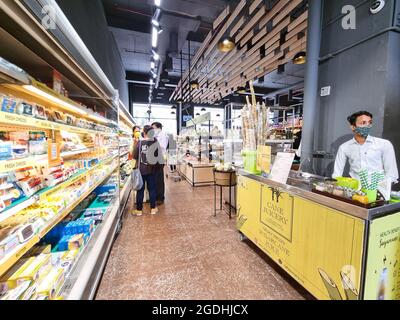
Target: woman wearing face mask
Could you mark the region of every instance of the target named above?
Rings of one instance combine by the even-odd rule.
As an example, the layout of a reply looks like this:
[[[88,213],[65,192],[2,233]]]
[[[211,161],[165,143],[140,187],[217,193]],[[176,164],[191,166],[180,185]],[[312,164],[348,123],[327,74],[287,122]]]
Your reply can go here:
[[[334,178],[343,176],[343,172],[348,159],[350,166],[350,175],[352,178],[359,179],[358,173],[362,169],[366,169],[371,172],[374,171],[384,171],[386,176],[391,179],[393,183],[397,183],[399,177],[394,149],[392,143],[387,140],[370,136],[373,122],[373,115],[366,111],[360,111],[347,118],[354,135],[353,139],[341,145],[338,151],[335,162],[334,171],[332,177]]]

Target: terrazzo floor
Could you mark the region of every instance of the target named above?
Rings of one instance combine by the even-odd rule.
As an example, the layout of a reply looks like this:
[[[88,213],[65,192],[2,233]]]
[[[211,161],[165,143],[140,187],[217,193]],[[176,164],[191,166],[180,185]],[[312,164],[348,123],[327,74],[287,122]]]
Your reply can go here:
[[[213,217],[213,187],[191,188],[186,181],[176,182],[166,179],[166,203],[159,207],[160,211],[155,217],[148,214],[138,217],[128,214],[132,207],[132,200],[126,213],[123,228],[115,242],[97,293],[96,300],[135,300],[139,299],[152,300],[237,300],[297,300],[312,299],[312,297],[278,266],[256,247],[248,241],[241,242],[235,227],[235,219],[230,220],[226,214],[218,213],[217,217]]]

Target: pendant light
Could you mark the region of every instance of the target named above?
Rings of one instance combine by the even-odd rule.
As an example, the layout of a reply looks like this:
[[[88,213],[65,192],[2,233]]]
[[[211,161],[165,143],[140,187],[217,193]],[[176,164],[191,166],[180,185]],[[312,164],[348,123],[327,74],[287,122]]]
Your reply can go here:
[[[190,82],[190,85],[193,90],[195,90],[199,89],[200,86],[198,81],[196,80],[194,80]]]
[[[302,51],[298,53],[294,56],[293,61],[293,63],[297,65],[305,64],[306,62],[306,52],[304,51]]]
[[[207,109],[203,108],[202,107],[201,112],[205,112],[206,110]]]
[[[232,51],[235,47],[235,43],[232,37],[226,35],[222,37],[218,43],[217,47],[219,51],[226,53]]]

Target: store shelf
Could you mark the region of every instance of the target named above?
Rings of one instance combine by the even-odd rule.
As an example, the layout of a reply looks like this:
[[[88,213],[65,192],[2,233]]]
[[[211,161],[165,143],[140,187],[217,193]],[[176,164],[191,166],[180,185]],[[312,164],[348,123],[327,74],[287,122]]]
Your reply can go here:
[[[127,152],[125,152],[121,154],[120,153],[120,157],[124,156],[130,153],[129,152],[128,150]]]
[[[0,277],[27,252],[35,245],[51,230],[59,223],[70,213],[73,211],[76,206],[80,203],[88,196],[115,170],[117,166],[114,166],[112,170],[111,170],[101,179],[79,198],[71,204],[65,209],[56,217],[43,229],[40,232],[27,242],[18,246],[8,255],[4,257],[0,262]]]
[[[25,127],[39,128],[47,130],[55,130],[66,131],[74,133],[89,134],[100,134],[115,135],[112,133],[110,133],[82,128],[72,126],[64,124],[38,119],[31,117],[0,111],[0,123],[4,125],[15,125]]]
[[[83,149],[79,150],[71,151],[61,153],[61,157],[68,157],[84,153],[90,152],[94,149]]]
[[[8,209],[0,213],[0,223],[4,221],[13,216],[22,210],[30,206],[36,202],[39,198],[35,195],[29,198],[26,198],[20,202],[14,205]]]
[[[0,277],[4,274],[27,252],[35,245],[40,241],[40,239],[38,235],[34,235],[31,239],[24,243],[18,246],[10,253],[4,257],[3,258],[0,262]]]
[[[115,156],[111,158],[106,160],[87,170],[82,170],[64,182],[53,187],[50,187],[43,190],[38,193],[40,201],[46,198],[50,193],[53,193],[65,188],[66,188],[75,183],[83,178],[92,171],[96,169],[113,161],[116,157]]]
[[[110,212],[106,215],[104,220],[97,228],[89,243],[88,244],[67,280],[61,293],[61,294],[65,299],[72,300],[93,299],[107,260],[108,255],[111,249],[118,225],[118,215],[119,207],[118,203],[115,203],[110,206]]]
[[[1,160],[0,163],[0,173],[4,173],[13,171],[28,167],[33,166],[38,162],[48,160],[48,155],[46,154],[44,155],[36,156],[19,159],[7,160]]]
[[[73,211],[76,206],[80,203],[96,189],[116,168],[118,166],[114,166],[112,170],[111,170],[101,179],[86,192],[69,206],[58,216],[50,223],[39,233],[39,237],[42,238],[52,229],[58,224],[69,214]]]

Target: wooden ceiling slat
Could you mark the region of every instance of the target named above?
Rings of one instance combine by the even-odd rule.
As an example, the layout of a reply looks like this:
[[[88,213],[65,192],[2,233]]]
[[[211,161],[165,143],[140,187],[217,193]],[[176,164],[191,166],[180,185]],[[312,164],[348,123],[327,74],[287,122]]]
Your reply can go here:
[[[291,0],[282,0],[278,2],[275,5],[260,22],[259,27],[259,28],[263,28],[274,16],[288,4]]]
[[[254,11],[263,1],[264,0],[256,0],[250,5],[249,10],[249,14],[251,15]]]
[[[299,5],[304,1],[302,0],[292,0],[289,5],[286,6],[273,20],[273,26],[275,26],[282,20],[287,16]]]
[[[234,37],[236,33],[242,26],[245,22],[246,20],[244,16],[240,18],[240,19],[232,29],[230,32],[230,36],[233,37]]]
[[[242,47],[244,47],[249,40],[254,36],[254,30],[252,30],[241,40],[240,45]]]
[[[303,0],[279,0],[268,13],[264,5],[260,6],[263,0],[255,0],[250,3],[250,7],[246,7],[246,3],[251,2],[242,0],[230,15],[226,15],[224,20],[220,14],[219,32],[213,31],[196,55],[196,62],[191,69],[191,77],[199,81],[201,89],[192,91],[192,101],[205,102],[213,102],[236,90],[238,86],[244,85],[247,81],[256,79],[276,69],[279,65],[289,62],[298,51],[306,47],[306,38],[298,39],[298,34],[307,29],[307,11],[291,22],[290,13],[301,4]],[[229,28],[231,36],[235,36],[235,42],[243,47],[240,50],[236,49],[227,54],[222,54],[217,51],[216,45],[220,38]],[[247,23],[245,17],[240,15],[245,7],[252,16]],[[287,28],[288,32],[285,37],[285,43],[281,44],[281,31]],[[185,78],[179,82],[188,88],[188,71]],[[185,100],[190,96],[189,90],[185,88],[184,93]],[[249,40],[254,46],[248,51],[247,44]],[[266,26],[270,20],[272,28],[269,32]],[[261,48],[265,49],[265,57],[261,58]],[[175,96],[180,95],[178,86],[175,91]]]
[[[290,32],[301,23],[308,19],[308,11],[305,11],[305,12],[293,21],[288,27],[288,32]]]
[[[230,6],[227,6],[223,11],[217,18],[214,22],[213,24],[213,28],[214,30],[218,28],[218,27],[226,18],[230,13]]]
[[[302,31],[306,29],[308,25],[308,21],[304,21],[295,28],[292,31],[287,34],[287,38],[289,39],[297,34]]]
[[[237,42],[241,40],[255,25],[262,17],[266,12],[266,10],[265,6],[262,6],[260,10],[253,16],[243,29],[238,35],[235,40]]]

